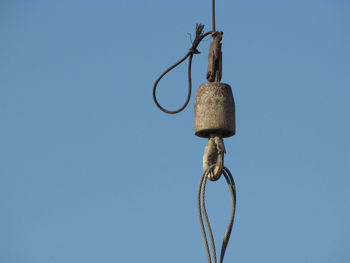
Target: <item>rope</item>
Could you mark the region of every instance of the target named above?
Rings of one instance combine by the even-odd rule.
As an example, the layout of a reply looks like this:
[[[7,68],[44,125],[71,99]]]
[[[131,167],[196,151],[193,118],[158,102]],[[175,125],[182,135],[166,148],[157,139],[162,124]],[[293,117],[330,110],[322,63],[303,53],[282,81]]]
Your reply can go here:
[[[166,69],[158,78],[155,83],[153,87],[153,99],[157,107],[162,111],[169,114],[175,114],[180,112],[185,109],[188,104],[191,97],[192,89],[191,73],[192,59],[194,54],[198,54],[200,53],[197,49],[197,47],[202,40],[207,36],[211,34],[216,32],[215,27],[215,0],[212,0],[212,31],[207,32],[203,34],[204,25],[198,24],[196,26],[196,37],[191,47],[186,55],[181,59],[173,65]],[[156,96],[156,92],[157,86],[160,80],[170,71],[186,60],[189,57],[188,70],[188,88],[187,97],[185,102],[182,107],[176,110],[168,110],[161,106],[158,101]]]
[[[213,33],[216,32],[215,27],[215,0],[212,0],[212,29]]]
[[[162,111],[169,114],[175,114],[180,112],[185,109],[188,104],[191,97],[192,90],[191,71],[193,54],[197,54],[201,53],[197,49],[197,47],[202,40],[207,36],[215,32],[216,32],[215,27],[215,0],[212,0],[212,31],[207,32],[203,34],[204,25],[198,24],[196,26],[196,37],[192,44],[192,46],[189,50],[187,54],[181,59],[173,65],[166,69],[158,78],[155,82],[153,89],[153,99],[157,107]],[[188,70],[188,88],[187,97],[185,102],[182,107],[176,110],[168,110],[161,106],[158,101],[156,96],[156,92],[157,86],[160,80],[170,71],[186,60],[189,57]]]
[[[207,255],[208,259],[208,263],[212,263],[212,260],[207,237],[203,221],[203,215],[209,234],[213,259],[214,259],[214,263],[217,263],[215,244],[209,219],[207,213],[205,203],[205,190],[209,172],[215,167],[215,163],[206,169],[201,178],[198,189],[197,199],[197,203],[200,222],[201,229],[203,236]],[[224,262],[223,261],[228,242],[230,237],[234,221],[235,212],[236,204],[236,193],[234,180],[228,168],[224,167],[223,174],[228,184],[230,192],[232,204],[232,210],[228,226],[225,233],[221,248],[220,257],[220,263]]]
[[[224,167],[224,169],[223,173],[226,180],[229,186],[231,199],[232,203],[232,210],[229,222],[222,244],[220,256],[220,263],[224,262],[223,261],[227,246],[228,243],[230,238],[234,221],[236,206],[236,189],[234,180],[232,175],[228,169],[229,168]]]
[[[206,233],[203,221],[202,210],[202,197],[204,201],[204,197],[203,184],[205,182],[206,184],[206,180],[210,171],[215,165],[214,164],[207,168],[207,169],[203,174],[200,180],[197,197],[197,205],[200,223],[201,230],[203,235],[205,245],[207,257],[208,259],[208,263],[212,263],[211,259],[210,250],[208,244],[207,236]],[[208,220],[209,225],[208,229],[209,233],[211,230],[209,221]],[[215,247],[214,250],[215,252]]]
[[[189,101],[191,96],[192,86],[191,73],[192,59],[194,54],[198,54],[200,53],[197,49],[198,46],[201,41],[207,36],[213,32],[211,31],[204,33],[203,34],[204,25],[198,24],[196,26],[196,37],[192,44],[192,46],[184,57],[164,71],[158,78],[155,83],[153,87],[153,99],[157,107],[162,111],[169,114],[175,114],[181,112],[187,105]],[[176,110],[171,111],[166,109],[160,105],[158,101],[156,96],[156,92],[157,86],[160,80],[170,71],[186,60],[188,58],[189,58],[188,69],[188,91],[187,98],[183,106]]]

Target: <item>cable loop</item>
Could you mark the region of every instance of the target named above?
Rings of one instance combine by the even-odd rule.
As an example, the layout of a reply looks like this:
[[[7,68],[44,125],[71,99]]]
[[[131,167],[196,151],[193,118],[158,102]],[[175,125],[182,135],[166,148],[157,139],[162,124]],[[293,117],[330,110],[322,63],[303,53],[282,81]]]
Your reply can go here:
[[[192,44],[192,46],[184,57],[164,71],[158,78],[155,82],[154,86],[153,87],[153,99],[157,107],[162,111],[169,114],[175,114],[180,112],[184,109],[185,109],[191,97],[192,87],[191,73],[192,59],[194,54],[198,54],[200,53],[197,49],[197,48],[199,44],[203,39],[204,38],[212,33],[212,31],[207,32],[203,34],[204,25],[200,24],[196,24],[196,37]],[[170,71],[186,60],[188,58],[189,58],[188,69],[188,92],[186,100],[183,106],[176,110],[171,111],[166,109],[160,105],[158,101],[156,96],[156,92],[157,86],[160,80]]]
[[[217,263],[215,244],[212,231],[206,209],[205,202],[205,189],[209,174],[215,166],[215,164],[209,166],[203,174],[200,180],[197,197],[197,201],[200,224],[204,240],[207,255],[208,259],[208,263],[212,263],[212,259],[211,254],[213,255],[214,263]],[[223,262],[224,257],[227,246],[231,233],[234,221],[235,212],[236,206],[236,192],[234,180],[228,168],[224,167],[222,174],[223,174],[228,184],[230,192],[232,204],[232,210],[228,226],[225,233],[221,248],[219,263]],[[209,234],[211,246],[212,253],[210,253],[206,232],[203,221],[203,215]]]

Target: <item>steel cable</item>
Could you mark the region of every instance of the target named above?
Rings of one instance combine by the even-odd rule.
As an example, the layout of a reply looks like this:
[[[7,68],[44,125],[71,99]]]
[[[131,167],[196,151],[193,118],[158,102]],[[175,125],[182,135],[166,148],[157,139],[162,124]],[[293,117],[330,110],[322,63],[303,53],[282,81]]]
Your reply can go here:
[[[204,172],[200,180],[197,197],[197,203],[201,229],[203,236],[207,255],[209,263],[212,263],[212,260],[207,237],[203,221],[203,216],[204,214],[204,219],[208,230],[212,253],[213,258],[215,263],[217,263],[215,244],[212,231],[206,209],[205,202],[205,190],[206,184],[208,177],[209,172],[216,166],[213,164]],[[228,184],[230,192],[232,204],[232,210],[228,226],[226,230],[222,244],[220,255],[220,263],[223,263],[224,256],[231,233],[234,221],[235,212],[236,204],[236,193],[234,180],[228,168],[224,167],[222,175],[223,174]]]
[[[162,111],[169,114],[175,114],[180,112],[185,109],[188,104],[191,97],[192,89],[191,73],[192,59],[194,54],[198,54],[200,53],[197,49],[197,47],[202,40],[207,36],[215,32],[215,0],[212,0],[212,31],[207,32],[203,33],[204,26],[200,24],[196,25],[196,37],[192,44],[192,46],[186,55],[181,59],[173,65],[166,69],[158,78],[155,82],[153,89],[153,99],[157,107]],[[161,106],[158,101],[156,96],[156,92],[157,86],[160,80],[170,71],[186,60],[189,57],[188,70],[188,88],[187,97],[185,102],[182,107],[176,110],[168,110]]]
[[[201,41],[207,36],[213,32],[211,31],[204,33],[203,34],[204,25],[198,24],[196,26],[196,37],[192,44],[192,46],[189,50],[187,54],[181,59],[173,65],[166,69],[158,78],[155,82],[153,88],[153,99],[157,107],[162,111],[169,114],[175,114],[181,112],[187,105],[191,97],[192,87],[191,73],[192,59],[194,54],[198,54],[200,53],[197,49],[198,46]],[[156,96],[156,92],[157,86],[160,80],[170,71],[186,60],[188,58],[189,58],[188,69],[188,91],[187,98],[183,106],[176,110],[171,111],[166,109],[160,105],[158,101]]]

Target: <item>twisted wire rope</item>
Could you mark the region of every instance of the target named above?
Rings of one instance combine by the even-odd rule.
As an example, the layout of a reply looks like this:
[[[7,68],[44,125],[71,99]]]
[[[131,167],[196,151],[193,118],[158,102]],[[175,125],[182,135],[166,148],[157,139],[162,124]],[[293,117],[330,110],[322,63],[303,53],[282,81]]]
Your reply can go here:
[[[197,205],[200,223],[201,230],[203,235],[208,262],[212,263],[212,256],[215,263],[217,263],[217,258],[216,254],[215,243],[210,223],[206,209],[205,200],[205,195],[206,183],[208,179],[208,175],[211,170],[215,167],[215,163],[205,170],[200,180],[197,196]],[[229,239],[231,234],[234,221],[235,212],[236,206],[236,193],[234,180],[228,168],[224,167],[222,175],[223,174],[229,187],[232,205],[232,208],[229,223],[225,233],[221,248],[220,257],[220,263],[224,262],[223,261]],[[203,216],[209,235],[211,247],[212,252],[210,253],[209,245],[207,236],[203,220]]]

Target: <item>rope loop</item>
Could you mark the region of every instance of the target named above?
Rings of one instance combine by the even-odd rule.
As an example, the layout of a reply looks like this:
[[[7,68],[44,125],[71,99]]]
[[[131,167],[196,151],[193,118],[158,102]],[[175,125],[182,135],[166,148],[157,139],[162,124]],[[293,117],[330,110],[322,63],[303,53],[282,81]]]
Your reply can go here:
[[[204,240],[207,255],[208,259],[208,263],[212,263],[212,256],[215,263],[217,263],[217,259],[214,239],[206,209],[205,200],[205,191],[206,185],[208,178],[208,174],[215,168],[215,163],[206,169],[206,171],[202,175],[199,185],[197,197],[198,212],[199,216],[200,224]],[[221,248],[219,263],[222,263],[223,261],[229,239],[231,234],[234,221],[235,212],[236,206],[236,192],[235,183],[231,173],[228,168],[224,167],[222,173],[224,176],[229,187],[231,198],[232,206],[232,210],[228,226],[225,233]],[[209,235],[212,253],[210,253],[207,236],[203,221],[203,215]]]
[[[207,32],[203,34],[204,25],[200,24],[196,24],[196,35],[195,39],[192,44],[192,46],[184,57],[164,71],[158,78],[155,82],[153,88],[153,99],[157,107],[162,111],[169,114],[175,114],[180,112],[185,109],[191,97],[192,87],[191,73],[192,59],[194,54],[198,54],[200,53],[197,49],[197,48],[199,44],[203,39],[204,38],[212,33],[212,31]],[[166,109],[160,105],[158,101],[156,96],[156,92],[157,86],[160,80],[170,71],[186,60],[188,58],[189,58],[188,69],[188,92],[186,100],[183,106],[176,110],[171,111]]]

